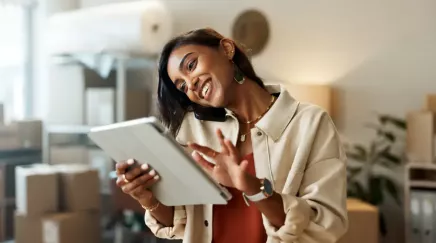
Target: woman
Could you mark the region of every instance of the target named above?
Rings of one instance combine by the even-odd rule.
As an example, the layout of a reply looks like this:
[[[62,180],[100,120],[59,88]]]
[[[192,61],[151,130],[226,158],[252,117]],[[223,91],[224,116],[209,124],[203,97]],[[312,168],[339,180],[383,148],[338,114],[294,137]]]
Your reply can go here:
[[[127,172],[125,168],[136,162],[132,160],[117,163],[118,185],[140,203],[146,211],[145,222],[155,235],[162,238],[182,239],[186,242],[202,243],[239,242],[261,243],[268,242],[335,242],[345,233],[347,226],[346,195],[346,159],[340,143],[338,134],[328,114],[317,106],[297,102],[282,86],[265,86],[256,74],[245,53],[232,40],[225,38],[211,29],[199,29],[174,38],[163,49],[159,65],[158,101],[162,120],[181,144],[188,145],[194,159],[201,165],[220,183],[228,188],[234,198],[226,205],[202,205],[179,207],[170,207],[160,204],[148,189],[155,183],[159,183],[158,171],[150,170],[146,164]]]

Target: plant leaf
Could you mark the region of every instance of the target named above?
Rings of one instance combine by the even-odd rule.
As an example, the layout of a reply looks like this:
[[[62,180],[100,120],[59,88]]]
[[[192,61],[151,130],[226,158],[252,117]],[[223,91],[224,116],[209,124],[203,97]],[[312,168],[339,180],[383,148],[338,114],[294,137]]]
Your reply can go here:
[[[380,156],[388,161],[389,161],[397,165],[401,164],[401,160],[400,157],[397,156],[392,154],[390,151],[391,150],[386,150],[388,151],[382,151],[384,152],[380,154]]]
[[[386,131],[385,128],[381,128],[377,129],[377,135],[382,137],[391,142],[395,142],[396,141],[396,137],[393,132],[389,131]]]
[[[377,143],[378,142],[375,141],[371,142],[369,151],[367,159],[368,161],[369,162],[373,164],[377,161],[375,161],[377,158]]]
[[[347,170],[351,173],[355,174],[360,172],[362,169],[362,167],[347,167]]]
[[[352,168],[353,167],[347,167],[347,180],[349,181],[353,180],[356,175],[360,173],[362,169],[361,167],[357,167],[356,169],[356,167]]]
[[[367,155],[367,152],[364,146],[360,145],[355,145],[354,144],[353,149],[357,151],[359,155],[363,156],[365,159]]]
[[[379,134],[384,137],[388,140],[392,142],[395,142],[396,140],[396,139],[395,135],[391,132],[387,131],[383,131],[382,129]]]
[[[389,145],[386,146],[377,152],[376,157],[375,155],[374,160],[378,160],[382,157],[382,153],[383,154],[390,150],[391,146]]]
[[[407,128],[407,124],[405,120],[400,118],[395,117],[390,115],[379,115],[378,119],[380,123],[384,124],[388,124],[389,123],[394,125],[399,128],[404,130]]]
[[[389,161],[384,159],[379,159],[381,160],[377,160],[379,161],[378,164],[384,167],[391,169],[395,167],[396,165]]]
[[[347,157],[357,161],[364,162],[366,161],[366,157],[362,156],[362,155],[349,152],[346,153]]]
[[[383,126],[378,125],[370,123],[369,123],[365,125],[365,127],[370,128],[375,130],[378,136],[382,136],[383,137],[389,141],[391,142],[395,142],[396,138],[395,134],[393,132],[389,131]]]

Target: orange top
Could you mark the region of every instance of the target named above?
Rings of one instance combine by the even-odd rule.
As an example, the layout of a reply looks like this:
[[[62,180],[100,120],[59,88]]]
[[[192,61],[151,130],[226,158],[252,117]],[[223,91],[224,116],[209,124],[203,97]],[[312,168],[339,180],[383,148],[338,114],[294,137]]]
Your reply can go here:
[[[212,243],[246,242],[255,243],[265,243],[267,240],[267,236],[264,228],[260,211],[253,205],[247,206],[242,195],[242,193],[234,188],[227,188],[233,197],[228,203],[227,205],[213,205],[213,238]],[[255,170],[253,154],[251,153],[241,160],[245,159],[249,162],[247,170],[249,173],[255,175]]]

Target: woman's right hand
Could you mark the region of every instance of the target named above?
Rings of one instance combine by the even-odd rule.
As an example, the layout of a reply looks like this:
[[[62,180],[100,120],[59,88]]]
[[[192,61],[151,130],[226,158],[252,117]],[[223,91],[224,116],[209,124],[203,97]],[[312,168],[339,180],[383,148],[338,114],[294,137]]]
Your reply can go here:
[[[116,184],[121,188],[124,193],[128,194],[140,203],[142,206],[149,207],[155,204],[156,202],[153,196],[153,193],[148,189],[157,182],[160,178],[156,171],[152,169],[146,164],[139,165],[134,159],[128,159],[130,160],[119,162],[116,165],[117,179]]]

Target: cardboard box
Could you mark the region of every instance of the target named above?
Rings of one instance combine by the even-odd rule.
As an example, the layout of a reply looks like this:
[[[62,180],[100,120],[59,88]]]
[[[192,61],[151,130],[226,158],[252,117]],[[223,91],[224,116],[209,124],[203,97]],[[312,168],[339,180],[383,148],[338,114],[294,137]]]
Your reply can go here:
[[[15,243],[43,243],[42,218],[38,217],[30,217],[20,213],[15,212],[14,223],[14,233]]]
[[[342,237],[338,243],[378,243],[379,235],[379,213],[378,208],[365,202],[361,201],[357,199],[347,199],[347,206],[349,222],[348,232]]]
[[[19,120],[21,121],[17,121],[13,122],[16,123],[18,128],[18,138],[22,147],[27,148],[31,148],[40,149],[42,146],[42,134],[43,126],[42,121],[38,120]]]
[[[292,83],[288,83],[284,86],[286,86],[290,93],[296,100],[304,102],[308,102],[319,106],[326,110],[332,117],[333,113],[333,89],[329,85],[313,84],[304,84]]]
[[[100,180],[98,170],[86,165],[58,165],[53,167],[56,172],[59,173],[59,196],[60,210],[63,211],[74,212],[91,210],[92,211],[99,211],[101,207],[100,186]]]
[[[57,212],[59,208],[58,197],[59,199],[58,182],[58,176],[48,165],[40,164],[35,165],[21,166],[15,168],[16,192],[16,202],[17,212],[30,216],[38,216],[50,213]]]
[[[16,125],[1,125],[0,123],[0,150],[7,150],[16,149],[20,148],[20,141],[17,134],[18,134],[18,126]]]
[[[435,115],[436,113],[436,94],[427,94],[426,98],[426,102],[425,106],[426,110],[433,112]]]
[[[434,133],[434,121],[435,119],[433,113],[430,111],[412,111],[407,113],[406,120],[407,124],[406,141],[406,149],[408,158],[410,162],[425,163],[432,163],[434,159],[435,142]]]
[[[15,121],[9,124],[5,125],[0,124],[0,150],[4,150],[24,148],[31,148],[40,149],[42,145],[42,121],[38,120],[23,120],[21,121]]]
[[[60,213],[43,219],[43,242],[46,243],[94,243],[101,242],[100,214],[97,212],[76,212],[74,213]]]
[[[428,111],[432,112],[435,117],[436,115],[436,94],[428,94],[426,97],[426,105],[425,109]],[[433,131],[436,132],[436,119],[434,119],[434,126]]]

